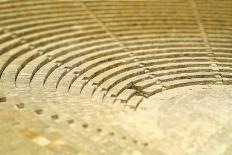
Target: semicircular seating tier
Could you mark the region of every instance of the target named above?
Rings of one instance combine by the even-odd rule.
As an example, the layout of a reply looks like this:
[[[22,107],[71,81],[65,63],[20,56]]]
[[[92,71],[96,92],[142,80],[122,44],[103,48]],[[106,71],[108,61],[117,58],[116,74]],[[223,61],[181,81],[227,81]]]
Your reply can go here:
[[[204,0],[189,1],[179,0],[162,2],[158,1],[137,2],[123,1],[119,3],[107,1],[56,1],[56,5],[51,1],[31,1],[1,2],[0,9],[0,74],[1,80],[15,87],[56,91],[61,91],[86,95],[92,97],[96,96],[113,103],[118,102],[133,109],[137,109],[142,100],[165,90],[194,85],[208,85],[213,84],[228,85],[232,84],[232,27],[231,8],[225,4],[232,5],[231,1],[223,1],[219,3],[204,3]],[[211,8],[217,4],[217,11]]]

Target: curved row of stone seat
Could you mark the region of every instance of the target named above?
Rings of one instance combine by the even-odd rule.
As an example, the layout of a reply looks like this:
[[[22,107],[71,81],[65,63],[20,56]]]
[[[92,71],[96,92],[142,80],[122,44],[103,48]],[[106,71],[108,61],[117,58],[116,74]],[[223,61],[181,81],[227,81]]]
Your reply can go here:
[[[100,57],[108,54],[114,54],[113,52],[117,53],[118,52],[119,52],[117,48],[118,48],[118,44],[113,43],[111,44],[99,46],[91,49],[86,49],[86,53],[90,53],[89,55],[85,55],[81,57],[77,58],[78,57],[72,57],[71,56],[72,60],[67,62],[66,65],[67,67],[68,65],[68,70],[64,75],[60,76],[60,80],[58,81],[57,82],[57,86],[58,86],[61,79],[62,79],[71,71],[77,72],[75,73],[77,74],[81,71],[85,69],[85,66],[82,67],[81,64],[84,64],[93,63],[92,61],[98,57]],[[92,51],[97,51],[95,52],[99,54],[96,54],[94,55]],[[114,50],[115,47],[115,52]],[[69,57],[68,59],[70,59]],[[99,52],[101,53],[98,53]]]
[[[23,32],[17,31],[19,32],[15,31],[11,32],[8,33],[12,33],[12,35],[20,35],[21,32],[21,36],[26,35],[28,33],[32,33],[39,32],[39,30],[46,30],[53,27],[52,26],[53,26],[55,27],[53,28],[59,28],[59,26],[61,26],[62,24],[61,22],[60,25],[58,24],[56,23],[58,25],[55,25],[55,21],[56,22],[60,21],[58,20],[60,19],[56,20],[52,21],[50,27],[48,26],[50,25],[43,25],[43,23],[40,23],[40,25],[36,25],[39,27],[34,26],[36,27],[32,27],[32,29],[29,24],[29,28],[25,29],[26,30],[22,29],[21,31]],[[68,24],[74,23],[70,18],[69,20],[66,20],[70,23]],[[60,20],[63,21],[67,21],[65,20]],[[63,23],[64,26],[66,23]],[[7,28],[6,31],[9,31]],[[86,23],[89,24],[89,23],[90,22]],[[18,27],[16,26],[15,26],[16,28]],[[4,27],[3,31],[5,29]],[[18,36],[14,36],[16,37]],[[55,26],[56,26],[58,27],[56,27]]]
[[[21,17],[17,17],[19,18],[13,18],[12,21],[16,21],[15,20],[18,22],[13,24],[15,25],[11,25],[16,28],[17,28],[17,27],[19,24],[21,22],[16,20]],[[3,21],[3,23],[9,20],[9,18],[6,19],[7,14],[5,15],[4,13],[4,20],[1,20],[1,24]],[[30,21],[31,16],[29,11],[29,13],[26,12],[27,14],[28,15],[21,18],[24,19],[28,17]],[[43,19],[40,24],[43,25],[43,21],[44,23],[47,19],[43,17],[44,18],[40,18]],[[27,22],[26,24],[24,20],[21,20],[22,23],[23,21],[23,23],[26,27]],[[80,11],[75,11],[79,14],[84,14]],[[41,16],[41,15],[40,13],[39,14],[33,15],[33,17],[36,16]],[[15,12],[13,12],[13,14],[18,15],[18,11],[17,13]],[[42,13],[44,10],[45,9],[38,11],[41,12]],[[59,21],[59,19],[56,19],[52,21],[57,21],[55,20]],[[10,23],[7,23],[7,26],[10,26]],[[31,27],[28,27],[32,25],[28,25],[27,29]],[[65,19],[63,18],[64,21],[67,20],[65,17]],[[50,10],[51,10],[51,8],[47,8]],[[49,17],[49,14],[46,15]],[[42,27],[38,28],[41,29],[41,28]],[[52,12],[55,13],[57,12]],[[58,16],[60,15],[55,15]],[[69,20],[69,17],[67,17],[68,18]],[[73,18],[75,19],[74,16]],[[50,22],[52,22],[51,20]],[[7,28],[6,30],[8,30]],[[64,18],[64,15],[63,16]]]
[[[144,85],[150,85],[151,79],[154,79],[158,84],[159,80],[159,76],[160,77],[171,75],[181,75],[185,73],[190,73],[205,72],[209,72],[211,71],[207,65],[200,68],[201,67],[195,67],[193,64],[192,66],[190,65],[186,70],[186,67],[172,68],[167,70],[163,70],[157,71],[153,73],[152,71],[138,76],[134,76],[130,78],[125,80],[117,85],[111,89],[110,93],[115,96],[119,96],[125,89],[134,88],[132,87],[139,88],[143,88]]]
[[[105,81],[106,80],[105,77],[102,77],[98,78],[102,80],[100,81]],[[141,71],[142,73],[144,69],[140,69]],[[139,67],[135,66],[134,69],[135,69]],[[97,82],[98,84],[103,82]],[[129,69],[127,69],[125,70],[124,68],[125,71]],[[112,72],[111,75],[113,74]],[[115,74],[117,74],[116,72]],[[103,75],[102,73],[101,75]],[[133,67],[133,66],[132,65],[132,67]],[[119,69],[120,69],[120,68],[119,67]],[[132,69],[132,68],[131,67],[131,69]],[[126,73],[127,73],[127,72],[126,71]],[[104,75],[105,75],[105,74],[104,73]],[[107,74],[106,73],[106,75],[107,75]],[[95,82],[96,84],[96,81]],[[111,80],[111,82],[112,82],[112,81]]]
[[[144,82],[143,80],[146,79],[148,76],[146,76],[142,78],[142,77],[141,78],[138,78],[139,80],[141,80]],[[208,68],[207,71],[209,71],[210,72],[211,71],[212,72],[212,70],[211,69],[209,69],[208,64],[207,67]],[[191,70],[189,70],[189,71],[188,70],[187,71],[185,70],[186,72],[188,71],[188,72],[191,72]],[[130,77],[133,77],[134,78],[136,74]],[[138,74],[140,76],[140,74],[141,72],[138,72]],[[131,80],[129,80],[127,84],[129,84],[129,81],[131,82]],[[112,88],[113,89],[116,88],[117,86],[114,86],[114,88]],[[125,85],[124,89],[128,86]],[[122,88],[118,90],[124,90]],[[183,72],[179,72],[179,73],[183,73]],[[116,95],[119,95],[116,93]],[[203,67],[202,65],[201,67]],[[110,81],[113,82],[113,81]],[[188,67],[190,67],[188,66]],[[184,66],[185,67],[185,66]],[[124,84],[125,84],[125,83]],[[115,93],[115,92],[114,92]]]
[[[102,86],[100,84],[99,88],[104,87],[105,90],[109,91],[118,84],[127,79],[132,78],[130,77],[140,76],[141,74],[145,74],[145,72],[149,72],[149,70],[151,70],[153,66],[151,65],[147,71],[143,68],[134,67],[134,69],[132,68],[131,67],[129,71],[127,71],[128,69],[126,68],[122,70],[125,72],[117,71],[120,73],[113,73],[114,76],[112,80],[110,80],[110,76],[112,77],[112,75],[111,75],[107,77],[106,77],[101,81],[105,80],[106,82],[106,79],[111,81],[111,84],[110,85],[106,85],[107,83],[106,84],[102,82],[103,83]],[[166,64],[162,66],[164,66],[164,67],[160,67],[160,69],[165,69],[165,66],[167,68],[174,67],[169,64]],[[190,63],[186,64],[183,66],[189,65],[191,64],[188,64]],[[181,66],[182,68],[181,64],[178,64],[180,68]],[[199,62],[198,61],[197,65],[199,64],[199,66],[200,66]],[[160,64],[159,66],[161,66]],[[177,67],[176,65],[175,67]]]
[[[76,52],[78,57],[78,50],[85,47],[93,45],[99,43],[103,43],[103,42],[107,43],[107,35],[103,34],[104,35],[99,34],[98,36],[98,40],[93,40],[95,38],[92,38],[88,36],[87,37],[85,36],[78,38],[74,38],[67,36],[63,37],[55,36],[58,37],[54,40],[56,41],[52,44],[49,44],[43,47],[39,52],[43,52],[41,53],[46,54],[45,56],[49,57],[49,61],[52,61],[59,57],[64,56],[67,54],[73,54],[71,53],[66,53],[69,52],[74,52],[73,56]],[[94,31],[90,31],[88,32],[97,33],[101,32],[103,31],[96,30]],[[48,61],[42,57],[41,60],[44,60],[40,63],[43,64],[45,60],[46,61]],[[81,33],[77,33],[75,34],[71,33],[71,35],[81,35]],[[58,63],[58,61],[64,63],[62,62],[66,60],[56,60]],[[43,66],[39,67],[35,70],[38,70]],[[37,71],[32,71],[35,72],[31,75],[33,76],[36,72]],[[79,44],[79,46],[76,46],[76,44]],[[55,40],[60,39],[59,41],[58,41]],[[89,40],[87,41],[85,43],[85,40]],[[52,42],[53,41],[49,42],[52,43]],[[72,44],[69,43],[72,42]],[[30,63],[29,60],[28,63]],[[37,65],[40,66],[40,64]],[[109,43],[109,38],[108,41]],[[92,39],[93,41],[91,41]],[[79,55],[81,55],[80,53]],[[38,56],[37,58],[39,58]]]
[[[35,54],[29,57],[28,58],[27,60],[29,61],[25,61],[24,65],[22,65],[23,67],[20,67],[21,69],[18,69],[20,70],[17,72],[21,72],[19,71],[26,65],[27,62],[31,61],[31,58],[35,58],[35,57],[39,56],[38,53],[35,53]],[[6,66],[6,65],[5,64],[5,66]]]
[[[1,24],[5,25],[10,24],[16,23],[14,24],[22,22],[22,20],[28,22],[30,22],[30,20],[34,20],[35,23],[39,21],[36,21],[40,19],[46,20],[50,19],[50,20],[55,17],[59,18],[60,17],[69,17],[75,16],[75,14],[80,16],[80,17],[85,15],[86,13],[87,12],[83,12],[72,9],[66,8],[68,9],[62,9],[58,10],[56,7],[56,10],[50,8],[50,10],[48,7],[48,10],[40,8],[38,9],[34,9],[30,11],[17,12],[17,15],[15,12],[7,13],[4,17],[2,16],[1,15],[0,19],[2,19]],[[32,15],[34,16],[28,16],[28,14]],[[3,20],[4,19],[6,20]]]
[[[132,95],[131,97],[133,97],[133,95],[137,95],[146,97],[150,97],[150,96],[163,91],[165,90],[172,89],[180,87],[188,86],[192,85],[213,84],[217,84],[217,82],[221,82],[222,81],[217,81],[214,76],[214,74],[205,74],[207,75],[202,74],[191,76],[185,74],[185,76],[179,76],[178,79],[175,75],[175,79],[171,78],[167,82],[163,82],[158,84],[157,80],[154,80],[153,84],[149,83],[150,86],[144,88],[138,87],[135,86],[133,89],[138,91]],[[225,84],[229,83],[229,81],[226,82],[228,83],[224,83],[223,81],[223,84]],[[120,92],[121,95],[124,92]],[[230,81],[231,84],[231,79]],[[125,90],[127,89],[122,89]],[[230,75],[229,77],[231,77]],[[228,75],[227,76],[228,78]]]
[[[163,83],[163,84],[165,87],[165,89],[164,89],[162,85],[153,85],[152,87],[148,87],[148,88],[141,91],[143,96],[149,97],[158,93],[162,92],[163,90],[173,89],[175,88],[188,86],[195,85],[207,85],[214,84],[215,82],[215,78],[210,78],[210,75],[209,77],[203,78],[187,79],[172,81],[169,82],[171,83]]]
[[[82,64],[79,63],[77,63],[80,68],[80,66]],[[88,68],[86,65],[84,68]],[[85,63],[83,62],[82,62],[83,64]],[[106,60],[108,59],[107,57]],[[112,58],[111,57],[111,59],[112,59]],[[116,58],[116,60],[117,60],[117,59]],[[94,67],[94,66],[93,65],[93,67]]]
[[[204,24],[204,28],[207,33],[207,38],[211,48],[215,56],[221,55],[220,54],[221,50],[222,52],[223,50],[225,57],[227,52],[229,58],[225,58],[215,57],[215,61],[217,64],[221,79],[223,80],[223,84],[232,83],[228,79],[228,77],[230,77],[231,60],[230,55],[232,51],[232,47],[230,43],[231,41],[231,36],[230,38],[232,21],[230,17],[231,13],[229,12],[231,12],[228,6],[230,6],[231,2],[232,1],[224,1],[219,4],[213,3],[202,3],[201,1],[197,1],[198,9],[201,15],[202,23]],[[217,10],[213,9],[215,6],[218,8]],[[207,9],[204,8],[207,7]]]
[[[35,35],[37,37],[33,39],[36,40],[38,37],[39,36],[38,33]],[[40,28],[42,27],[39,27],[38,30],[42,30]],[[64,33],[64,31],[62,32],[63,31],[60,32],[61,34]],[[42,33],[43,36],[40,37],[42,37],[45,35]],[[5,66],[6,67],[8,64],[5,65]],[[66,25],[64,25],[63,23],[64,26],[68,26]],[[49,35],[49,31],[48,34],[46,35]],[[58,30],[54,31],[55,32]],[[51,31],[50,34],[51,36]],[[34,37],[30,38],[31,39]],[[46,29],[46,26],[45,27]],[[53,28],[54,28],[54,27],[53,26]],[[35,28],[34,27],[34,29],[35,29]],[[45,34],[46,34],[46,33],[45,32]],[[44,38],[43,37],[43,39],[44,39]],[[38,40],[37,39],[37,41],[38,41]],[[62,25],[62,24],[61,24],[61,25]]]
[[[47,8],[54,7],[55,7],[60,4],[61,5],[64,7],[64,6],[68,7],[68,5],[71,9],[73,3],[75,2],[71,2],[71,3],[67,1],[68,2],[57,1],[55,6],[53,1],[49,1],[41,0],[39,1],[19,1],[21,2],[17,1],[1,1],[1,7],[0,5],[1,11],[11,11],[16,9],[29,10],[39,7],[40,8],[44,8],[49,7]],[[11,9],[8,8],[10,7]]]
[[[109,21],[107,21],[108,26],[109,25],[111,24],[108,24]],[[126,35],[128,35],[127,33]],[[137,35],[137,34],[136,33],[136,35]],[[133,42],[133,41],[132,40],[132,42]]]
[[[80,91],[87,89],[88,86],[96,86],[91,90],[93,94],[98,91],[106,91],[105,95],[109,95],[115,97],[115,102],[119,100],[121,101],[128,102],[141,93],[151,92],[153,86],[156,87],[155,79],[151,78],[151,74],[160,78],[171,77],[166,79],[166,83],[173,81],[184,81],[188,78],[194,79],[198,79],[202,76],[202,81],[213,80],[218,72],[210,68],[210,64],[217,63],[217,69],[221,67],[226,69],[223,63],[231,61],[230,45],[228,40],[217,42],[217,34],[211,44],[209,35],[209,41],[214,51],[222,45],[225,50],[214,52],[206,52],[204,43],[193,14],[191,14],[192,10],[181,10],[181,6],[176,6],[180,11],[165,19],[169,20],[163,28],[158,25],[167,15],[164,13],[172,6],[162,6],[168,8],[161,15],[159,10],[152,11],[153,7],[138,13],[138,16],[133,16],[133,10],[126,11],[123,15],[116,13],[123,5],[118,8],[114,6],[113,9],[107,8],[103,9],[107,2],[102,2],[103,6],[98,7],[92,2],[83,2],[91,13],[95,14],[96,19],[88,17],[90,14],[82,9],[77,11],[73,9],[69,12],[67,7],[59,13],[63,16],[55,15],[47,15],[52,19],[42,19],[47,16],[45,14],[35,15],[38,22],[34,23],[30,22],[30,17],[28,16],[17,18],[20,23],[16,24],[13,19],[15,13],[9,14],[10,19],[2,23],[4,27],[7,24],[6,31],[2,35],[10,41],[10,32],[17,41],[3,43],[5,53],[1,54],[4,57],[1,69],[3,72],[10,64],[9,71],[19,64],[19,66],[15,71],[15,81],[22,83],[33,83],[33,87],[39,79],[41,85],[45,85],[57,89],[66,82],[68,90],[81,81]],[[206,22],[205,30],[211,32],[214,28],[212,22],[203,21],[201,22]],[[144,90],[137,90],[140,81],[144,81],[144,85],[140,85]],[[127,88],[131,81],[136,89]],[[28,11],[32,13],[34,9],[22,10],[22,14]],[[204,67],[199,71],[191,69],[195,67]],[[183,86],[180,84],[174,84],[169,88]],[[25,38],[24,42],[16,39],[21,37]],[[220,30],[225,31],[231,30],[227,27]],[[29,46],[19,46],[25,43],[29,43]],[[148,19],[146,15],[152,15],[153,18]],[[167,74],[157,74],[165,70]],[[189,72],[189,75],[183,75],[184,71]],[[190,83],[198,83],[190,81],[183,85],[187,85]],[[65,15],[71,15],[63,20],[62,19]],[[201,74],[205,70],[209,75]],[[108,29],[109,33],[104,30],[104,26]],[[225,72],[226,78],[231,76]],[[157,21],[145,22],[152,19]],[[140,15],[144,15],[144,19],[141,19]],[[39,8],[34,13],[40,12]],[[107,14],[102,13],[107,10]],[[217,60],[213,63],[212,59]],[[132,5],[128,2],[124,3],[127,4]],[[190,68],[185,70],[184,67]],[[123,43],[123,47],[119,45]],[[75,14],[80,15],[75,17]]]
[[[12,47],[15,49],[13,50],[11,49],[7,54],[9,58],[8,59],[6,62],[8,62],[4,64],[2,68],[2,70],[3,72],[8,64],[9,66],[9,62],[10,63],[15,59],[20,56],[26,53],[27,53],[28,50],[25,48],[28,48],[28,46],[24,44],[23,43],[24,47],[24,51],[17,52],[19,51],[16,47]],[[44,40],[45,35],[48,36],[53,34],[54,36],[58,31],[58,35],[60,32],[61,34],[69,31],[71,31],[66,28],[61,28],[61,30],[57,29],[56,29],[53,31],[48,31],[46,35],[46,33],[42,33],[41,36]],[[33,47],[36,45],[31,44],[33,45],[29,45],[29,47],[35,48]],[[37,38],[38,38],[39,34],[37,37],[36,33],[34,36]],[[5,50],[7,48],[6,46]],[[12,45],[7,45],[10,46]],[[20,48],[23,46],[19,47]],[[55,39],[54,41],[56,41]],[[38,40],[37,41],[38,43]],[[4,46],[3,47],[4,49]]]
[[[135,4],[134,2],[130,2],[126,1],[122,2],[122,4],[111,4],[107,5],[107,3],[101,2],[97,4],[96,2],[92,2],[88,1],[90,2],[84,2],[84,6],[85,5],[92,11],[96,11],[103,14],[107,11],[108,14],[104,15],[106,16],[116,12],[116,11],[120,13],[124,11],[124,15],[131,14],[135,15],[136,12],[138,16],[139,15],[145,13],[149,14],[147,13],[153,14],[161,12],[165,13],[165,12],[170,14],[166,14],[170,16],[174,15],[169,13],[171,12],[175,14],[177,14],[180,12],[184,13],[182,14],[186,16],[186,12],[190,12],[188,3],[187,5],[182,3],[176,3],[179,5],[170,5],[170,2],[169,4],[164,2],[162,2],[162,6],[160,3],[151,3],[147,2],[146,4],[147,4],[146,10],[145,10],[140,7],[144,7],[144,4],[141,5],[140,3]],[[178,9],[178,13],[177,11],[176,9]],[[172,11],[175,10],[176,12]]]
[[[107,40],[103,41],[105,40],[99,40],[100,41],[95,41],[89,42],[91,41],[87,42],[88,41],[84,42],[83,42],[82,46],[69,46],[73,48],[69,48],[73,50],[81,49],[81,48],[90,46],[91,47],[90,45],[92,45],[105,42],[105,44]],[[61,62],[64,61],[64,62],[70,60],[71,58],[72,60],[74,56],[79,56],[87,54],[91,54],[91,50],[90,52],[85,51],[87,52],[83,52],[75,51],[74,54],[70,53],[69,52],[69,57],[71,54],[71,57],[67,58],[66,59],[68,60],[63,59],[65,60],[57,60],[55,61],[59,61]],[[59,51],[58,49],[58,53],[56,48],[56,54],[58,54],[57,56],[67,54],[67,51],[69,51],[68,47],[66,50],[65,47],[64,47],[59,48],[63,50],[64,51]],[[55,54],[55,53],[50,52],[52,53],[49,54],[53,54],[53,58]],[[104,39],[104,37],[102,38]]]
[[[156,60],[150,57],[153,55],[148,55],[148,56],[140,60],[138,60],[136,61],[131,58],[127,60],[123,61],[123,60],[118,62],[117,60],[115,65],[114,63],[106,68],[108,69],[106,71],[106,69],[102,71],[97,69],[94,69],[96,73],[95,73],[91,76],[89,77],[93,78],[97,76],[101,73],[101,74],[103,73],[108,70],[115,69],[117,68],[115,67],[122,67],[122,65],[128,65],[128,71],[131,65],[134,66],[143,68],[141,67],[148,67],[147,63],[148,64],[149,64],[149,60],[152,60],[154,64],[159,65],[163,63],[158,63],[162,61],[164,63],[171,62],[170,60],[166,60],[166,61],[161,59],[161,61]],[[118,63],[117,62],[121,64],[120,66],[116,64]],[[182,60],[188,60],[183,58],[182,58]],[[196,58],[195,60],[197,60]],[[174,59],[173,61],[175,61]],[[150,65],[152,65],[151,63]],[[203,61],[203,58],[202,59]]]
[[[153,57],[154,59],[158,57]],[[142,53],[145,54],[147,53]],[[170,61],[165,61],[168,62]],[[171,56],[170,58],[172,58]],[[152,58],[152,55],[151,56]],[[146,58],[145,57],[145,59],[146,59]],[[196,60],[197,60],[197,59],[196,58]]]
[[[46,30],[55,25],[53,24],[56,23],[58,28],[59,24],[62,24],[62,22],[71,24],[78,23],[76,20],[80,21],[85,20],[85,22],[83,22],[83,24],[90,24],[92,23],[87,20],[90,18],[82,17],[84,18],[76,17],[77,15],[73,16],[75,17],[66,17],[68,18],[60,17],[61,18],[57,17],[55,19],[41,20],[38,22],[31,22],[21,21],[24,23],[20,24],[15,24],[11,26],[12,25],[6,24],[8,25],[7,28],[8,31],[12,31],[14,35],[19,35],[17,36],[29,34],[30,33],[39,32],[39,30],[44,31],[42,30]],[[82,24],[81,21],[79,24],[81,25]],[[54,28],[56,28],[55,26]]]
[[[202,38],[199,38],[199,36],[193,37],[195,36],[190,37],[176,36],[175,37],[167,36],[157,36],[145,35],[141,35],[139,36],[127,36],[126,38],[122,38],[121,41],[125,42],[125,44],[130,44],[135,43],[135,44],[152,43],[156,43],[154,44],[161,43],[175,43],[179,44],[183,42],[184,43],[201,43],[203,42]]]
[[[141,90],[146,88],[153,87],[153,85],[156,85],[157,83],[166,82],[167,80],[163,79],[166,77],[164,76],[169,77],[173,76],[174,77],[170,79],[167,81],[171,82],[176,80],[176,77],[179,81],[179,79],[191,78],[191,79],[196,76],[198,77],[203,76],[203,79],[205,76],[201,73],[198,75],[195,74],[203,71],[213,78],[214,76],[215,78],[214,80],[216,84],[218,82],[222,84],[226,84],[231,82],[232,81],[227,79],[231,77],[231,72],[230,74],[231,69],[228,69],[223,65],[219,67],[219,72],[215,72],[207,66],[206,66],[205,70],[203,66],[201,66],[202,69],[195,70],[195,71],[191,69],[193,67],[189,66],[188,65],[188,69],[182,68],[183,69],[179,68],[173,70],[175,71],[164,70],[168,73],[158,74],[157,75],[157,71],[151,74],[151,76],[145,76],[140,78],[139,77],[137,81],[133,81],[133,86],[137,89]],[[126,89],[129,87],[124,86],[126,87],[121,87],[117,90],[122,90],[117,92],[115,96],[118,96],[121,92],[121,91]],[[193,73],[193,77],[192,77],[189,75]],[[216,79],[217,76],[219,76],[219,79]],[[178,78],[178,75],[179,76],[181,77]],[[226,80],[223,79],[226,78]],[[176,71],[179,70],[178,72]],[[131,83],[126,83],[129,84]]]
[[[151,24],[164,24],[163,20],[162,22],[162,17],[154,17],[154,21],[148,22],[145,17],[142,19],[138,17],[135,17],[127,16],[123,18],[123,16],[121,19],[121,16],[119,17],[110,18],[110,19],[106,17],[102,19],[102,17],[100,16],[103,22],[110,26],[114,27],[114,28],[118,28],[119,27],[115,27],[121,23],[123,24],[125,23],[129,25],[139,26],[140,25],[146,25],[147,22]],[[174,18],[167,18],[167,22],[166,20],[165,24],[168,24],[163,27],[165,28],[165,26],[174,26],[174,24],[176,24],[178,28],[181,24],[188,24],[186,25],[182,25],[183,27],[193,24],[192,26],[193,26],[197,23],[194,23],[194,20],[192,16],[189,17],[185,17],[182,22],[177,20],[181,18],[174,17],[176,18],[172,19]]]
[[[222,3],[217,3],[217,1],[213,1],[210,3],[205,3],[205,2],[201,0],[197,0],[196,3],[196,4],[199,5],[198,7],[202,12],[203,10],[208,11],[212,11],[225,10],[230,11],[231,7],[230,9],[230,4],[232,4],[230,0],[225,0],[220,2]],[[216,5],[217,9],[214,9],[214,8]],[[207,9],[203,9],[206,7],[207,7]],[[213,5],[214,7],[212,7]]]

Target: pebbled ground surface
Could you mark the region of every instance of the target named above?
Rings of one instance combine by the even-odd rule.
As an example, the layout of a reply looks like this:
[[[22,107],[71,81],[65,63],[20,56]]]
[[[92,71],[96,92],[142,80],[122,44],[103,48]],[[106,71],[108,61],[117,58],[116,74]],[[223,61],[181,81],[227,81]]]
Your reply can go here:
[[[0,0],[0,155],[167,155],[232,155],[232,26],[232,0],[156,0],[138,1],[120,0],[116,1],[68,0],[26,0],[16,1]]]

